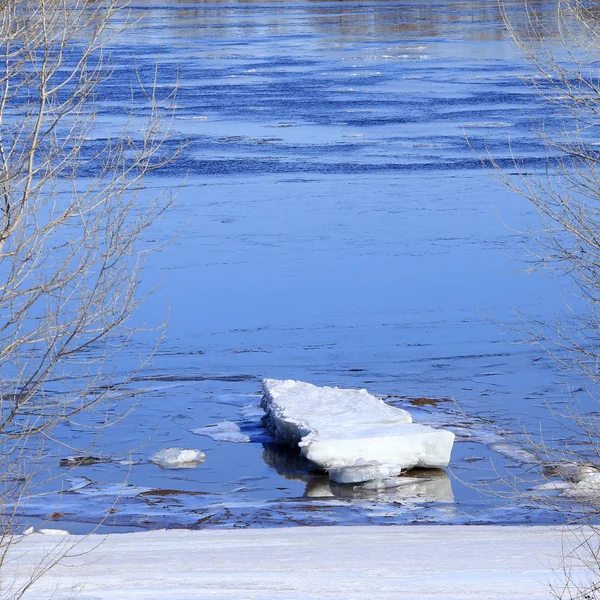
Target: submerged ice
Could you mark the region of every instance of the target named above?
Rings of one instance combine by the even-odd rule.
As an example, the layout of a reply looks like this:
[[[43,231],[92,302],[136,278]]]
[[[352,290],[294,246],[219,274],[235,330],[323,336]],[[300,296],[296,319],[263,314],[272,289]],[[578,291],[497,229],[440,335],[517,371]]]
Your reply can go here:
[[[299,447],[303,455],[322,469],[328,471],[332,480],[341,483],[352,483],[389,478],[399,474],[403,470],[415,467],[442,468],[448,466],[454,439],[454,433],[413,423],[409,412],[391,406],[366,391],[317,386],[299,381],[264,379],[263,384],[264,397],[262,403],[268,424],[280,442]]]

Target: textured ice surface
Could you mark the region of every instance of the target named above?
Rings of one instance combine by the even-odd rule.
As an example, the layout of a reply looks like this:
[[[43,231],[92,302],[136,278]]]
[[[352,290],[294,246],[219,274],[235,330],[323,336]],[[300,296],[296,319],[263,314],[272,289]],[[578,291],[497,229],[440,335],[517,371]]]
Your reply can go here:
[[[575,529],[532,527],[421,526],[411,527],[324,527],[205,531],[166,530],[109,536],[89,535],[85,537],[65,536],[60,532],[29,535],[10,545],[2,571],[4,585],[16,581],[24,583],[48,553],[76,549],[36,581],[25,596],[35,600],[64,600],[75,597],[84,600],[129,600],[201,598],[205,600],[240,598],[247,600],[274,600],[291,598],[306,600],[338,600],[352,598],[387,600],[501,600],[512,599],[547,600],[550,586],[562,585],[561,557],[581,545],[582,535]],[[570,573],[574,581],[586,581],[589,573],[585,565],[577,563]],[[316,567],[316,577],[307,577],[307,555]]]
[[[206,456],[202,451],[194,449],[166,448],[156,453],[150,458],[150,462],[158,465],[164,468],[190,468],[194,467],[205,460]]]
[[[83,477],[72,477],[72,478],[65,479],[69,486],[68,488],[65,488],[65,491],[76,491],[90,485],[91,483],[90,479]]]
[[[566,496],[571,497],[597,499],[600,495],[600,473],[595,473],[579,481],[562,493]]]
[[[298,446],[307,458],[325,470],[364,465],[365,462],[391,463],[401,469],[416,467],[443,468],[448,465],[454,438],[453,433],[413,423],[408,412],[388,405],[365,390],[349,390],[327,387],[320,387],[300,381],[265,379],[263,383],[264,397],[262,403],[269,424],[276,433],[278,441]]]
[[[533,489],[535,491],[548,491],[565,490],[569,490],[573,487],[569,482],[563,481],[549,481],[549,482],[535,486]]]
[[[492,430],[475,426],[467,430],[463,429],[456,433],[459,437],[475,441],[483,444],[502,455],[519,463],[525,463],[534,464],[538,463],[535,455],[513,441],[509,442],[501,435]]]
[[[196,434],[209,437],[216,441],[222,441],[238,443],[245,443],[250,442],[250,437],[242,432],[240,427],[237,423],[231,422],[222,422],[200,428],[192,429],[191,431]]]
[[[262,443],[270,443],[274,441],[273,437],[262,427],[258,419],[254,422],[245,420],[240,423],[226,421],[199,428],[191,429],[192,433],[209,437],[218,442],[249,443],[251,442]],[[263,414],[261,409],[261,415]]]
[[[581,482],[592,476],[600,474],[597,468],[593,466],[584,464],[578,464],[574,462],[567,462],[563,463],[556,463],[547,468],[547,472],[551,475],[555,475],[559,476],[565,480],[575,483]]]
[[[592,465],[573,462],[564,462],[547,465],[544,469],[543,475],[549,478],[560,477],[560,480],[551,479],[545,483],[535,487],[534,490],[543,492],[550,491],[561,491],[563,496],[575,498],[597,498],[600,494],[600,472],[597,467]]]

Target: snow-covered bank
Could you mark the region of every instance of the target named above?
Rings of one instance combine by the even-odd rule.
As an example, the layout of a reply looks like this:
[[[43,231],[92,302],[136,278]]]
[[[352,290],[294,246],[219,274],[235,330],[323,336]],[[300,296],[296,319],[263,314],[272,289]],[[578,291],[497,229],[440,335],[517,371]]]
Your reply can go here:
[[[173,530],[86,537],[32,534],[22,539],[15,552],[16,560],[2,566],[3,583],[16,573],[25,573],[35,557],[58,544],[78,540],[74,556],[42,578],[24,598],[66,600],[74,595],[83,600],[187,600],[199,598],[206,600],[313,600],[340,599],[430,600],[511,599],[544,600],[550,597],[546,583],[556,577],[552,567],[558,564],[564,540],[562,530],[548,527],[448,526],[402,526],[398,527],[346,527],[246,530]]]

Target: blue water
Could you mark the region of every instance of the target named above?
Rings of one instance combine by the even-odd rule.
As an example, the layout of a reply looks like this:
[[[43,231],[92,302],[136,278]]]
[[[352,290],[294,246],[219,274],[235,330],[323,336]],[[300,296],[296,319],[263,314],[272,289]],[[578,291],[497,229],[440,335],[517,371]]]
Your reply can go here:
[[[520,461],[497,452],[493,445],[520,427],[552,426],[543,404],[562,401],[580,384],[537,348],[519,344],[517,310],[550,321],[571,296],[564,280],[524,272],[529,237],[520,232],[536,224],[536,216],[526,201],[504,189],[482,165],[488,151],[511,172],[511,155],[532,171],[545,165],[545,151],[530,128],[547,110],[518,76],[529,72],[506,38],[495,0],[460,2],[297,1],[202,2],[157,0],[132,4],[133,17],[143,17],[112,50],[116,68],[110,83],[101,90],[98,136],[119,122],[122,106],[129,101],[133,62],[145,78],[159,60],[159,79],[166,92],[178,77],[177,111],[169,147],[186,138],[188,146],[174,164],[150,177],[144,199],[167,185],[178,190],[175,205],[149,235],[152,241],[169,242],[165,249],[149,258],[142,285],[159,287],[138,313],[138,323],[159,324],[169,315],[166,336],[150,364],[136,376],[136,385],[147,386],[137,408],[122,422],[103,432],[91,452],[116,459],[108,463],[66,470],[49,461],[50,469],[64,474],[79,491],[35,497],[26,508],[32,520],[58,511],[64,526],[78,531],[104,518],[124,528],[176,526],[248,526],[345,523],[545,522],[556,518],[538,507],[513,507],[504,499],[480,494],[470,486],[487,481],[501,490],[500,476],[520,467]],[[260,382],[263,377],[300,379],[317,384],[362,387],[412,411],[418,421],[451,426],[459,433],[450,470],[436,475],[444,491],[436,496],[366,495],[329,487],[324,477],[309,473],[297,458],[267,444],[260,426]],[[208,459],[195,469],[163,470],[146,462],[152,453],[169,445],[204,449]],[[225,421],[237,423],[254,442],[234,443],[193,434],[190,430]],[[119,363],[119,377],[152,347],[153,335],[137,337]],[[59,434],[85,449],[92,440],[74,426]],[[538,2],[541,17],[551,23],[553,2]],[[520,1],[508,6],[517,24],[523,19]]]

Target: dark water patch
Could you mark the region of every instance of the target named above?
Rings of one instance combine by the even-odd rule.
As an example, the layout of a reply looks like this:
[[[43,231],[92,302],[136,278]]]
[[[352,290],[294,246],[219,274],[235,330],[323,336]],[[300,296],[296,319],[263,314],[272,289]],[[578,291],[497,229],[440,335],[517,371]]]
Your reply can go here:
[[[132,378],[132,382],[144,382],[148,381],[163,382],[200,382],[209,381],[232,382],[241,382],[256,381],[259,379],[255,376],[249,375],[217,375],[167,374],[153,374],[151,375],[139,375]]]

